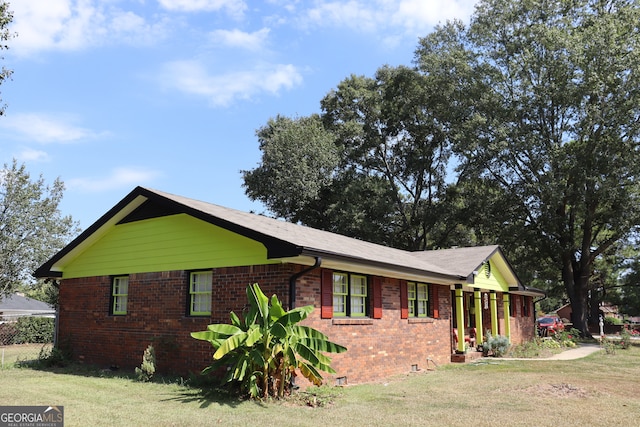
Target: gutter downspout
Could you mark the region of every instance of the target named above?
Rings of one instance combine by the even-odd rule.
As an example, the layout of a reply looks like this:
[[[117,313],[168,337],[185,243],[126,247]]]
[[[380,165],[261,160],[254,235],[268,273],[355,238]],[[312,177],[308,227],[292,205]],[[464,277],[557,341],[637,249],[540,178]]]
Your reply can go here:
[[[295,308],[296,298],[296,292],[295,287],[297,279],[311,271],[315,269],[319,268],[322,262],[322,258],[316,255],[315,260],[315,264],[299,272],[292,275],[289,280],[289,310]]]

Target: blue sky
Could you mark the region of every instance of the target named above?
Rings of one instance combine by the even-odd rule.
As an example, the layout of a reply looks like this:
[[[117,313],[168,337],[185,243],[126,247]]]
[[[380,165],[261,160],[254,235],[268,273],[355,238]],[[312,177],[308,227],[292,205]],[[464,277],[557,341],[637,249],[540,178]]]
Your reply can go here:
[[[48,183],[59,176],[67,185],[61,211],[88,227],[137,185],[149,187],[245,211],[263,212],[265,208],[245,197],[240,171],[255,168],[261,158],[255,131],[275,115],[302,116],[319,111],[319,100],[349,74],[372,76],[381,65],[411,65],[418,38],[427,35],[436,24],[454,18],[468,22],[474,6],[474,0],[396,0],[304,1],[269,0],[258,2],[232,0],[9,0],[14,19],[11,29],[17,33],[1,64],[14,71],[13,79],[0,86],[2,101],[7,104],[6,116],[0,118],[0,164],[17,158],[35,178],[41,173]]]

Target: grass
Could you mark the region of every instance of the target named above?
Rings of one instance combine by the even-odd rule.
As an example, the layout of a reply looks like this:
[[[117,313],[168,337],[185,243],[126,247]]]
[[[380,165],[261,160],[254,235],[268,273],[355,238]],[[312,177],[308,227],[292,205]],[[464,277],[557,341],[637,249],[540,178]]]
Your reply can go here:
[[[43,348],[50,348],[52,344],[20,344],[18,345],[0,346],[0,368],[12,367],[15,363],[20,361],[37,359],[40,353]]]
[[[437,369],[393,378],[387,381],[373,384],[354,385],[339,389],[324,388],[288,401],[255,402],[241,400],[185,385],[179,381],[136,382],[123,373],[115,373],[76,366],[44,370],[24,368],[0,370],[0,401],[4,405],[64,405],[66,426],[166,426],[221,425],[228,426],[265,425],[311,426],[320,425],[366,425],[371,426],[406,425],[413,426],[494,425],[527,426],[554,425],[573,426],[596,425],[604,426],[635,425],[640,408],[637,386],[640,375],[640,347],[634,346],[611,355],[602,351],[583,359],[571,361],[508,361],[497,359],[474,364],[444,366]],[[307,404],[315,398],[324,404],[313,407]]]

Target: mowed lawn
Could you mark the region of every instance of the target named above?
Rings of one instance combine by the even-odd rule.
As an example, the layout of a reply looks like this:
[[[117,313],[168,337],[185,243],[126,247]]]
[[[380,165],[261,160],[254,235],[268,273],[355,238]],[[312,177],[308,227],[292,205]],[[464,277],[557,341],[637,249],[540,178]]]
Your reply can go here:
[[[393,426],[398,425],[421,426],[627,426],[638,425],[640,418],[640,347],[634,347],[609,355],[602,351],[580,360],[568,361],[510,361],[495,359],[477,364],[449,365],[372,384],[352,385],[335,390],[332,402],[323,407],[312,407],[292,402],[256,402],[223,398],[199,389],[180,385],[180,381],[144,383],[137,382],[124,374],[85,369],[68,370],[16,368],[0,370],[0,405],[64,405],[65,426],[312,426],[324,425],[345,426]]]

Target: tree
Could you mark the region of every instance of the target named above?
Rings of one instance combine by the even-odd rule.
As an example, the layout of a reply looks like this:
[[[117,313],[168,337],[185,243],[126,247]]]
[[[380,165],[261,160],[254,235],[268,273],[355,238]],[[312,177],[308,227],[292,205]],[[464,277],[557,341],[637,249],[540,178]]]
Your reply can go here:
[[[78,232],[78,226],[70,216],[62,216],[58,208],[63,195],[64,184],[57,178],[51,186],[46,185],[43,178],[32,181],[24,165],[20,165],[14,160],[10,167],[6,163],[0,173],[0,297],[13,293],[19,285],[32,282],[32,272],[67,243],[71,236]]]
[[[597,263],[594,276],[598,279],[601,300],[617,306],[620,314],[628,316],[640,316],[640,255],[639,236],[634,235],[628,241],[620,242],[619,247],[615,256],[610,256],[605,267],[601,268],[602,262]]]
[[[5,1],[0,1],[0,50],[7,50],[9,47],[7,43],[16,35],[7,29],[13,18],[13,14],[9,9],[9,3]],[[12,70],[8,69],[3,66],[0,72],[0,85],[6,80],[10,79],[13,72]],[[0,115],[3,115],[5,110],[5,104],[0,107]],[[0,61],[5,58],[0,57]]]
[[[261,200],[278,216],[314,227],[400,248],[412,250],[446,246],[452,241],[466,238],[455,221],[446,221],[452,218],[448,202],[447,168],[451,149],[437,114],[444,100],[439,89],[410,67],[385,67],[379,69],[374,78],[351,76],[344,80],[321,100],[322,115],[294,120],[278,117],[258,132],[263,156],[261,166],[251,171],[244,171],[244,184],[249,198]]]
[[[445,25],[421,40],[416,53],[416,64],[423,74],[446,83],[443,88],[458,88],[451,95],[450,135],[460,160],[458,167],[460,180],[480,182],[478,197],[496,192],[503,203],[485,212],[490,220],[502,218],[505,232],[494,230],[495,236],[512,252],[519,254],[518,271],[526,270],[526,258],[552,265],[572,304],[575,326],[587,335],[588,297],[593,287],[589,280],[596,260],[614,249],[616,243],[639,228],[640,212],[637,208],[640,197],[640,8],[637,0],[579,0],[545,1],[485,0],[480,2],[468,28],[458,22]],[[540,278],[553,283],[554,277]]]
[[[619,288],[620,291],[615,298],[611,298],[612,302],[616,303],[621,313],[630,316],[640,316],[640,260],[636,258],[632,262],[627,272],[622,276]]]
[[[206,331],[194,332],[190,335],[194,338],[210,342],[215,350],[213,356],[214,362],[202,373],[213,372],[226,368],[225,382],[240,385],[240,389],[252,397],[266,398],[270,396],[283,397],[289,390],[288,386],[297,369],[315,385],[321,385],[322,377],[319,371],[336,373],[330,366],[330,359],[323,352],[336,353],[346,352],[346,348],[328,340],[328,337],[313,328],[299,325],[314,309],[313,305],[291,309],[286,312],[275,294],[269,300],[257,284],[247,286],[247,295],[250,306],[248,313],[241,319],[231,311],[231,324],[217,324],[209,325]]]
[[[334,143],[334,136],[323,127],[319,117],[313,114],[312,116],[293,119],[281,116],[269,120],[267,124],[257,131],[262,157],[261,165],[250,171],[242,171],[246,193],[251,199],[263,201],[275,215],[292,222],[302,221],[304,208],[318,198],[323,189],[330,185],[339,160],[337,148]]]

